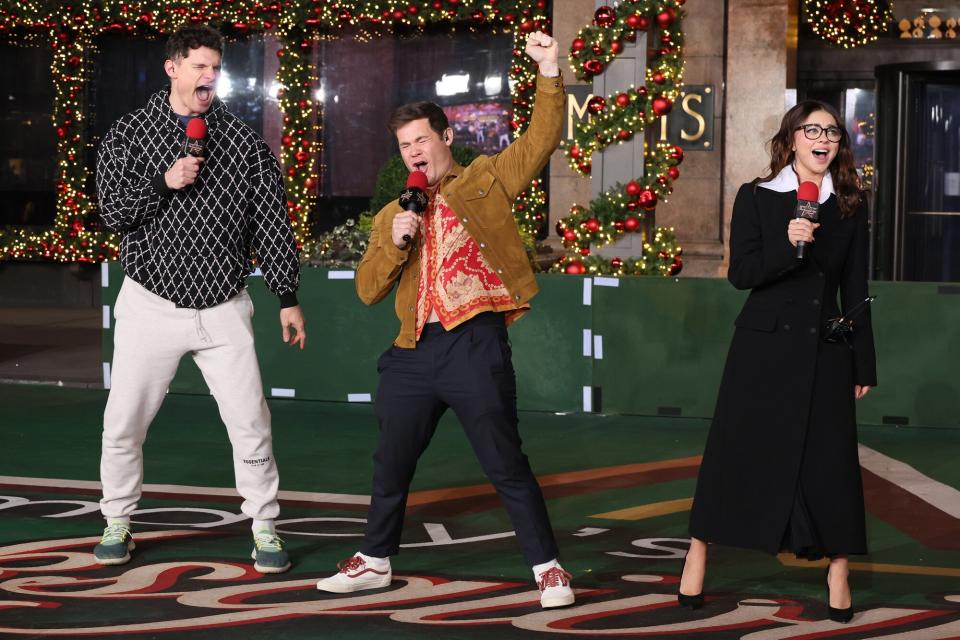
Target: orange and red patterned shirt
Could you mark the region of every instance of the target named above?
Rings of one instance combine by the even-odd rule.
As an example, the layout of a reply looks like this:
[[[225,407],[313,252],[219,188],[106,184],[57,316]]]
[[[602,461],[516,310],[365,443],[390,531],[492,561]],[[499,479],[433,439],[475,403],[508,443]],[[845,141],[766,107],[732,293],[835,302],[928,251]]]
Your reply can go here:
[[[461,224],[455,213],[437,191],[423,217],[421,232],[421,267],[418,285],[416,323],[416,337],[418,341],[431,312],[435,311],[444,329],[448,331],[483,312],[503,312],[508,325],[530,310],[530,304],[517,305],[499,277],[489,265],[476,242]]]

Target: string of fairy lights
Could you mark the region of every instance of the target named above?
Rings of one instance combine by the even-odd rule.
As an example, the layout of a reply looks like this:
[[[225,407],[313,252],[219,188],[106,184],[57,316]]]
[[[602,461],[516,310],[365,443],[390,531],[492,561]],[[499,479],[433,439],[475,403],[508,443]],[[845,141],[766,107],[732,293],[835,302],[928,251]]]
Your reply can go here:
[[[314,44],[321,38],[337,38],[347,29],[361,39],[380,37],[399,31],[414,33],[427,27],[510,32],[514,35],[513,60],[508,74],[513,108],[511,126],[515,137],[529,124],[536,78],[536,66],[523,53],[526,36],[535,30],[551,30],[545,0],[409,0],[403,3],[381,0],[131,0],[0,0],[0,44],[49,47],[54,55],[50,70],[55,93],[51,119],[57,135],[56,216],[53,226],[41,232],[17,228],[0,229],[0,259],[31,259],[70,262],[96,262],[116,259],[120,250],[117,236],[91,228],[89,223],[96,208],[95,194],[88,192],[91,147],[86,124],[86,98],[97,37],[110,32],[135,37],[161,37],[188,23],[204,23],[219,28],[231,39],[272,32],[279,40],[278,103],[282,114],[281,155],[290,218],[299,247],[306,242],[310,215],[316,205],[320,169],[322,106],[312,93],[318,79],[311,61]],[[528,187],[513,205],[518,224],[531,234],[544,225],[547,198],[538,179]]]
[[[893,19],[892,9],[890,0],[804,0],[803,6],[807,21],[813,32],[825,41],[844,48],[852,48],[873,42],[888,29]]]
[[[615,144],[624,144],[669,113],[682,88],[683,62],[682,0],[627,0],[614,7],[602,6],[595,11],[593,22],[580,30],[570,47],[570,61],[578,78],[588,81],[605,72],[609,63],[623,51],[625,42],[635,42],[638,32],[649,31],[648,61],[644,86],[629,88],[606,97],[594,96],[586,103],[590,118],[578,125],[573,140],[563,146],[571,169],[583,175],[591,174],[593,154]],[[585,206],[573,205],[568,216],[557,222],[556,230],[569,252],[554,265],[553,270],[576,274],[644,275],[649,274],[676,275],[682,268],[682,249],[678,246],[672,229],[657,229],[651,238],[644,238],[642,257],[628,259],[614,258],[609,260],[592,254],[592,248],[611,244],[623,234],[642,231],[642,218],[653,214],[659,202],[664,201],[673,191],[672,183],[680,176],[678,166],[683,160],[682,148],[661,142],[651,146],[645,143],[643,176],[607,190]]]

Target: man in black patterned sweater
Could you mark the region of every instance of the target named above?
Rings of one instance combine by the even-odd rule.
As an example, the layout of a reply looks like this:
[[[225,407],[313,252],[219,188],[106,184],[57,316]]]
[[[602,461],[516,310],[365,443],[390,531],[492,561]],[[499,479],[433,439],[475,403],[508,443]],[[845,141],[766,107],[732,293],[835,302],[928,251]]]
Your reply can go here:
[[[216,96],[223,44],[220,34],[206,26],[184,26],[170,37],[164,66],[171,85],[152,96],[145,107],[120,118],[111,128],[98,151],[97,182],[100,213],[105,227],[122,234],[121,261],[126,275],[115,308],[115,343],[110,392],[104,415],[101,468],[103,491],[101,510],[108,523],[94,554],[98,563],[110,565],[127,563],[134,545],[129,518],[137,507],[143,480],[142,443],[183,355],[191,353],[217,402],[231,442],[237,490],[243,498],[242,511],[253,520],[255,570],[276,574],[290,568],[288,555],[274,529],[279,481],[272,449],[270,414],[264,397],[252,331],[253,306],[245,287],[255,254],[267,285],[279,298],[283,341],[305,347],[304,319],[295,295],[299,284],[299,266],[279,164],[261,137],[227,110]],[[186,124],[193,118],[203,118],[208,133],[202,158],[184,154]]]

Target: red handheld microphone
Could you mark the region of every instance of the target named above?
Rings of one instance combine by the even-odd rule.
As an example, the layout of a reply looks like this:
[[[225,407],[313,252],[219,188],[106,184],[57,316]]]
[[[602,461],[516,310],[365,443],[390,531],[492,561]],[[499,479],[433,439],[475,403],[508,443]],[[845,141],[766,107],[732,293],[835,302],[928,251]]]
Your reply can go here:
[[[184,145],[184,155],[202,158],[205,158],[205,151],[207,132],[207,126],[204,120],[198,117],[194,117],[188,121],[186,128],[186,139]]]
[[[818,218],[819,196],[819,188],[814,182],[806,181],[799,184],[797,195],[798,199],[795,211],[795,218],[803,218],[815,223]],[[800,260],[804,259],[804,255],[806,242],[802,241],[798,241],[796,248],[796,258]]]
[[[406,211],[410,211],[418,215],[422,214],[429,202],[429,198],[426,192],[428,188],[428,182],[426,174],[422,171],[417,170],[410,173],[407,180],[405,191],[400,195],[399,202],[400,206]],[[410,242],[411,238],[408,234],[404,234],[403,237],[404,242]]]

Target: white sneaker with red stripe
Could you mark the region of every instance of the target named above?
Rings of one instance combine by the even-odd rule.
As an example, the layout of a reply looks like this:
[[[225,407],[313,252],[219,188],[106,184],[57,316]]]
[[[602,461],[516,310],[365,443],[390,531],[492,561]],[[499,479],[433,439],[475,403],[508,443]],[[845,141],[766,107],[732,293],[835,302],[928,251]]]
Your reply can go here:
[[[541,593],[541,605],[544,609],[567,606],[574,603],[575,597],[570,582],[572,575],[557,564],[537,574],[537,584]]]
[[[392,579],[392,573],[389,560],[382,561],[385,566],[375,568],[373,562],[369,562],[359,553],[337,564],[339,573],[317,582],[317,590],[335,593],[350,593],[356,591],[388,587]]]

